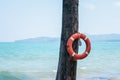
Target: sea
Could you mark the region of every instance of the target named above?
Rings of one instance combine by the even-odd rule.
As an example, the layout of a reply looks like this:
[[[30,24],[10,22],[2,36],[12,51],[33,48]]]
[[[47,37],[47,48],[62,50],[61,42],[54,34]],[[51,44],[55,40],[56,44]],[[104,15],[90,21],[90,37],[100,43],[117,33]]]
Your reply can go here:
[[[38,42],[34,43],[26,42],[1,42],[0,45],[0,80],[55,80],[58,66],[59,57],[60,41],[48,41],[46,42]],[[89,55],[84,59],[80,60],[77,61],[77,73],[76,80],[120,80],[120,41],[91,41],[91,51]],[[84,42],[82,40],[82,46],[79,46],[79,53],[82,53],[86,47]]]

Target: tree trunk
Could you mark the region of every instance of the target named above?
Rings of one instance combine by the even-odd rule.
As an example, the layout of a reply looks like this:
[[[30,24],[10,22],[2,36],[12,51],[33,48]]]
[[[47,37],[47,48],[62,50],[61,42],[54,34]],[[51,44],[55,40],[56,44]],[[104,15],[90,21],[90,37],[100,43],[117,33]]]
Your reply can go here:
[[[57,73],[56,80],[76,80],[76,71],[77,61],[74,61],[72,57],[70,57],[67,51],[67,41],[70,36],[74,33],[78,32],[78,1],[80,0],[63,0],[63,7],[62,22],[62,26],[61,41],[60,48],[59,61]],[[73,48],[76,51],[74,52],[78,52],[78,41],[77,39],[74,43]]]

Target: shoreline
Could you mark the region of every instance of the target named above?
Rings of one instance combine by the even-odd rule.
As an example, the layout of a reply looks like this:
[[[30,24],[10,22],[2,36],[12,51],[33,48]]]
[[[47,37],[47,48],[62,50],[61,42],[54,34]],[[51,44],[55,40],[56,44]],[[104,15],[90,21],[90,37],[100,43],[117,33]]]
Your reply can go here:
[[[0,79],[7,80],[7,78],[11,78],[8,80],[29,80],[27,79],[32,80],[54,80],[56,76],[56,72],[16,72],[4,71],[0,71]],[[109,73],[101,75],[97,76],[99,75],[95,76],[97,75],[92,76],[94,75],[90,76],[92,74],[87,74],[89,73],[85,74],[79,73],[82,75],[78,75],[77,73],[77,78],[76,76],[77,80],[120,80],[120,75],[119,77],[120,73]]]

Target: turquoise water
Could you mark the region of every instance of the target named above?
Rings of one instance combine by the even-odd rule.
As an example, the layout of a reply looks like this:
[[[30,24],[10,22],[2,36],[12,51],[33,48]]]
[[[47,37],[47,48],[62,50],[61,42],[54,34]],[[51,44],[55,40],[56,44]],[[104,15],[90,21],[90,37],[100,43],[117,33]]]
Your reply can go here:
[[[56,41],[57,42],[38,43],[11,43],[0,43],[0,80],[55,80],[57,67],[58,66],[59,50],[59,45],[60,43]],[[115,80],[115,78],[120,78],[120,62],[119,64],[120,58],[120,42],[109,42],[104,41],[100,42],[92,42],[92,49],[90,54],[86,59],[78,61],[77,70],[77,80]],[[84,50],[84,46],[79,48],[81,51]]]

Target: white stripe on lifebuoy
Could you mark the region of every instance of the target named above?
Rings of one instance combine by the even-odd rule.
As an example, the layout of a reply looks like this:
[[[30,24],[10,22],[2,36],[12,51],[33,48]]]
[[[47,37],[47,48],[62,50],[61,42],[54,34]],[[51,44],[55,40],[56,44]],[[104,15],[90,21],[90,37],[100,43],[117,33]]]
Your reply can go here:
[[[84,53],[88,55],[89,54],[87,51]]]
[[[87,40],[88,38],[86,36],[84,40]]]
[[[74,41],[74,38],[73,37],[69,38],[73,41]]]
[[[74,56],[75,56],[76,53],[75,52],[71,55]]]

